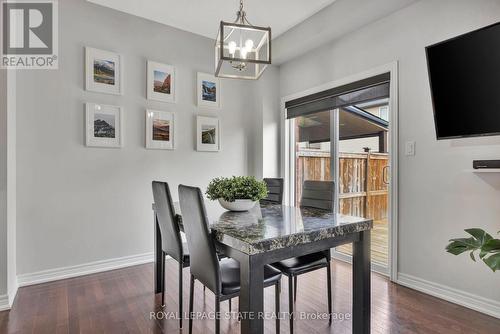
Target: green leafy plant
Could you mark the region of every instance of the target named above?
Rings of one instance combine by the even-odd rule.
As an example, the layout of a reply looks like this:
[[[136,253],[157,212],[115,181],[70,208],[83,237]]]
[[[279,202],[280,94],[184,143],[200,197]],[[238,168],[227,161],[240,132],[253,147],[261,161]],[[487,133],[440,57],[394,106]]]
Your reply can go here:
[[[256,180],[255,177],[249,176],[234,176],[230,178],[219,177],[212,180],[208,186],[206,194],[209,199],[214,200],[221,198],[229,202],[233,202],[238,199],[248,199],[254,201],[260,200],[266,197],[268,192],[267,187],[265,182]]]
[[[484,263],[495,272],[496,270],[500,270],[500,239],[495,239],[483,230],[478,228],[465,229],[465,231],[472,236],[468,238],[463,238],[451,239],[445,250],[454,255],[458,255],[466,252],[470,252],[469,254],[472,260],[476,261],[475,251],[479,251],[479,258],[483,260]]]

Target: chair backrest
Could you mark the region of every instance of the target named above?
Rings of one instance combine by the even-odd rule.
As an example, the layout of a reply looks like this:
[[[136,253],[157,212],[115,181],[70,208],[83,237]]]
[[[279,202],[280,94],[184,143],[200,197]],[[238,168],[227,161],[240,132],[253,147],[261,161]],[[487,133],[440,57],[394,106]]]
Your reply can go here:
[[[331,211],[333,212],[334,205],[334,201],[335,185],[333,181],[312,181],[308,180],[303,183],[301,203],[301,207],[309,207],[321,209]]]
[[[155,206],[155,211],[157,223],[159,224],[162,242],[162,250],[176,260],[180,262],[183,258],[183,254],[182,241],[178,224],[175,215],[175,211],[173,204],[169,187],[166,182],[153,181],[152,184],[153,195]]]
[[[182,220],[190,253],[190,266],[191,274],[203,284],[216,294],[221,294],[221,282],[219,264],[214,241],[210,233],[208,220],[202,194],[199,188],[180,185],[179,192]]]
[[[266,183],[268,190],[268,194],[266,198],[261,200],[260,202],[264,204],[267,203],[271,203],[282,204],[283,200],[283,196],[284,180],[281,178],[264,178],[264,182]]]

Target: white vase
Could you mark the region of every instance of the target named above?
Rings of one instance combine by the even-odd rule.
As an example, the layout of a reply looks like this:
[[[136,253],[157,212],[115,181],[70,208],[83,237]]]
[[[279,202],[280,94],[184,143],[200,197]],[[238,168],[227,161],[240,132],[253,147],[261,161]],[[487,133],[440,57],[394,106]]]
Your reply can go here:
[[[249,199],[237,199],[233,202],[228,202],[221,198],[218,199],[218,200],[221,206],[226,209],[230,211],[236,211],[240,212],[243,211],[247,211],[251,209],[256,205],[257,201],[253,201]]]

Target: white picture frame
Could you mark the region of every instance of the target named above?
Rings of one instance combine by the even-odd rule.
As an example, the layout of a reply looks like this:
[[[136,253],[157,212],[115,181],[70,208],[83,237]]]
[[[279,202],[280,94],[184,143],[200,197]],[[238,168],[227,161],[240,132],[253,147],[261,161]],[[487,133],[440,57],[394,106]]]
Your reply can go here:
[[[175,67],[171,65],[165,64],[160,63],[152,61],[147,61],[147,99],[162,102],[175,103],[175,83],[176,79],[175,74]],[[164,82],[163,86],[158,84],[158,82],[163,82]],[[168,85],[164,81],[168,80]]]
[[[108,94],[119,95],[123,95],[123,57],[116,53],[89,47],[85,47],[85,89],[88,91]]]
[[[197,91],[198,107],[221,108],[221,84],[220,79],[211,74],[199,72],[197,74]],[[212,93],[207,93],[207,90],[216,90]]]
[[[196,137],[196,147],[197,151],[206,152],[217,152],[221,150],[221,133],[220,122],[218,118],[214,117],[197,116]]]
[[[123,107],[93,103],[86,103],[86,119],[85,123],[86,145],[88,147],[98,147],[119,148],[123,146]]]
[[[175,114],[172,112],[161,111],[148,109],[146,112],[146,149],[156,149],[171,150],[175,149]]]

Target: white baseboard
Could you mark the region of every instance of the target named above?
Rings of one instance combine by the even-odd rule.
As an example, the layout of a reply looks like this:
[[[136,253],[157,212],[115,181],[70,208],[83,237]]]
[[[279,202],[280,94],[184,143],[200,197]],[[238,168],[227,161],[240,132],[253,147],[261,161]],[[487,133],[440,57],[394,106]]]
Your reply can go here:
[[[127,267],[152,262],[154,259],[154,253],[146,253],[137,255],[111,259],[98,261],[79,265],[65,267],[18,275],[18,283],[19,287],[27,286],[37,284],[64,279],[91,274],[101,272]]]
[[[9,299],[7,294],[3,294],[5,295],[0,295],[0,311],[10,310],[9,309],[11,308],[11,304],[9,303]]]
[[[472,294],[456,289],[422,279],[414,276],[401,273],[398,273],[398,279],[396,283],[422,292],[439,298],[477,311],[500,319],[500,302]]]
[[[10,290],[8,294],[8,303],[11,308],[14,303],[15,298],[16,298],[19,286],[18,287],[18,283],[16,280],[15,284]]]

